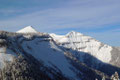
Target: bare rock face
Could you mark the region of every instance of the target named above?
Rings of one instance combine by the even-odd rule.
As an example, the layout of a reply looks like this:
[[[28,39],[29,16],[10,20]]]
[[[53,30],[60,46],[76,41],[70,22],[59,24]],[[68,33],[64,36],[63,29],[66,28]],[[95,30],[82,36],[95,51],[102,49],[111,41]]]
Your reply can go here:
[[[7,43],[5,39],[0,39],[0,46],[6,46]]]

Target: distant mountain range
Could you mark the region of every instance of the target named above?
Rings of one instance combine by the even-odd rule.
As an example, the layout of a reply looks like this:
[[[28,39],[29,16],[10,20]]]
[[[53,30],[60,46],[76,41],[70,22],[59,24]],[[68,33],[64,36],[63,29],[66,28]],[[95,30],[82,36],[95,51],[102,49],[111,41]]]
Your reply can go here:
[[[106,78],[106,80],[111,80],[111,75],[115,73],[117,71],[119,75],[120,73],[120,50],[119,48],[110,46],[99,41],[89,36],[87,36],[81,33],[73,31],[65,35],[57,35],[53,33],[51,34],[45,33],[41,33],[36,30],[31,26],[29,26],[22,29],[20,30],[15,33],[3,31],[0,31],[0,80],[96,80],[94,79],[102,80],[102,78]]]

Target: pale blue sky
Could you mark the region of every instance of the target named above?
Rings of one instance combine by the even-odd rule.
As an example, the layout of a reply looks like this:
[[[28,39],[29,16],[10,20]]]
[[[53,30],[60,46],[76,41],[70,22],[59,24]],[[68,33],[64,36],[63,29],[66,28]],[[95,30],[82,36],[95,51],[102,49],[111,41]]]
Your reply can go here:
[[[116,46],[120,46],[120,0],[0,0],[0,30],[12,31],[14,32],[26,26],[32,25],[34,28],[41,32],[55,33],[58,34],[65,34],[69,32],[74,30],[75,31],[80,32],[84,34],[89,35],[101,41],[110,45]]]

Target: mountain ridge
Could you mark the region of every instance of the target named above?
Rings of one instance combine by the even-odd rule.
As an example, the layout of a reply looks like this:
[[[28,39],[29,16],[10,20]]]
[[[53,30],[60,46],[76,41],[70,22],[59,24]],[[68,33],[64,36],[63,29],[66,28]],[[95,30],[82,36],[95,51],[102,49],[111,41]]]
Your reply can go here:
[[[80,79],[87,80],[92,80],[96,78],[100,79],[103,77],[93,69],[90,68],[86,66],[78,60],[78,62],[76,62],[77,59],[70,53],[69,53],[61,47],[57,45],[54,41],[48,34],[44,34],[40,33],[36,35],[36,34],[27,33],[25,34],[11,33],[2,31],[0,35],[0,38],[5,40],[8,43],[4,43],[7,45],[6,49],[9,50],[5,53],[4,54],[10,54],[14,56],[13,58],[12,56],[13,61],[4,62],[6,65],[0,70],[2,74],[0,74],[2,76],[7,76],[5,77],[0,78],[2,80],[9,79],[11,80],[16,79],[21,80],[21,79],[25,80],[24,75],[26,78],[26,80],[33,79],[38,80],[42,79],[43,80],[80,80]],[[23,37],[25,36],[29,36],[32,38],[27,37]],[[29,70],[33,72],[30,74]],[[37,73],[38,74],[34,75],[36,71]],[[10,74],[9,76],[6,74]],[[104,74],[101,72],[100,72],[100,73]],[[40,76],[37,75],[41,74],[40,75]],[[95,76],[90,76],[93,75]],[[12,51],[8,51],[10,50]],[[39,69],[40,67],[40,71]],[[22,65],[23,64],[25,65]],[[15,72],[17,73],[14,73]],[[25,73],[26,72],[28,73]],[[92,74],[89,74],[90,73]],[[45,76],[42,76],[43,75]],[[15,77],[12,77],[13,76]]]
[[[44,33],[36,32],[38,33],[33,33],[30,26],[30,29],[23,29],[23,32],[17,33],[8,32],[4,31],[0,31],[0,79],[3,80],[15,80],[13,79],[22,80],[41,80],[39,79],[46,80],[93,80],[97,79],[102,80],[103,76],[105,79],[110,80],[110,76],[116,71],[120,74],[120,63],[119,65],[120,57],[120,51],[115,47],[110,46],[102,43],[89,36],[84,35],[84,34],[72,31],[65,35],[60,35]]]

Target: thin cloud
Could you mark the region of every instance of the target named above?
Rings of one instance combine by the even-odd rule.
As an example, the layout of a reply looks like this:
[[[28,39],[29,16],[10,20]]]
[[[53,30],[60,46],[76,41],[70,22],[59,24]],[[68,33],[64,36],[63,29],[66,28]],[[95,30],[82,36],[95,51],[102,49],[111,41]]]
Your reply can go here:
[[[29,24],[37,26],[42,26],[47,29],[47,28],[51,28],[51,30],[55,28],[59,29],[64,28],[72,28],[70,27],[79,28],[94,28],[103,27],[111,25],[119,24],[120,22],[120,10],[119,12],[120,5],[119,3],[120,1],[114,0],[115,1],[111,0],[110,1],[106,0],[106,1],[87,0],[85,1],[77,1],[77,3],[74,2],[73,4],[69,2],[67,5],[59,8],[54,8],[41,11],[33,12],[35,13],[31,12],[31,13],[16,17],[15,18],[3,21],[0,22],[0,25],[8,26],[12,26],[25,25]],[[78,4],[75,6],[73,5]],[[7,24],[7,25],[4,24],[8,23]],[[101,2],[103,1],[104,3]],[[57,27],[60,26],[62,27]],[[85,5],[82,5],[83,4]]]

